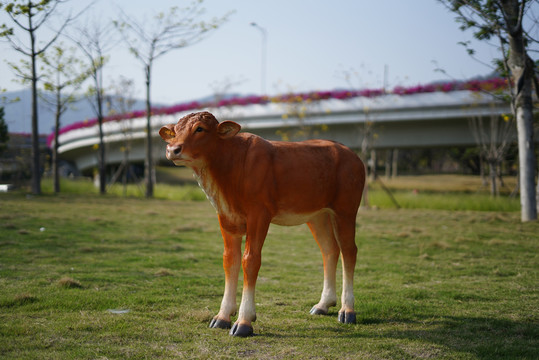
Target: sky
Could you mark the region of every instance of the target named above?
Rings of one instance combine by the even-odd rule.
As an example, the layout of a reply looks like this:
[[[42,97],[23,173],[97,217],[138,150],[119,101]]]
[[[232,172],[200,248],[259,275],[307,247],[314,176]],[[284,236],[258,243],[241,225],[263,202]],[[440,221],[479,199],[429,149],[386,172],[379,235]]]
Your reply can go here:
[[[374,88],[417,85],[439,80],[464,79],[489,73],[493,70],[469,56],[459,42],[470,41],[481,62],[490,63],[497,54],[496,48],[483,42],[473,41],[472,33],[460,31],[454,15],[437,0],[312,0],[308,1],[290,0],[204,0],[206,12],[200,19],[210,19],[233,11],[227,22],[200,43],[171,51],[156,61],[153,68],[151,93],[152,101],[167,104],[180,103],[214,94],[228,84],[232,84],[230,92],[242,94],[273,94],[345,88]],[[148,0],[98,0],[78,21],[91,17],[111,21],[119,17],[119,10],[150,25],[152,16],[173,6],[185,7],[190,1]],[[135,95],[142,99],[145,95],[144,74],[142,66],[127,50],[120,40],[109,53],[110,59],[104,70],[105,85],[115,82],[122,76],[135,81]],[[12,81],[15,77],[5,61],[17,62],[20,57],[6,42],[0,42],[0,89],[17,90],[23,87]],[[68,13],[71,5],[76,10],[91,2],[84,0],[72,0],[61,8],[63,13]],[[259,28],[250,25],[254,22],[266,30],[265,76],[262,61],[263,35]],[[9,18],[2,12],[0,16],[0,23],[11,24]],[[48,29],[41,35],[47,39]],[[346,80],[346,73],[354,75]],[[442,68],[444,73],[435,70]]]

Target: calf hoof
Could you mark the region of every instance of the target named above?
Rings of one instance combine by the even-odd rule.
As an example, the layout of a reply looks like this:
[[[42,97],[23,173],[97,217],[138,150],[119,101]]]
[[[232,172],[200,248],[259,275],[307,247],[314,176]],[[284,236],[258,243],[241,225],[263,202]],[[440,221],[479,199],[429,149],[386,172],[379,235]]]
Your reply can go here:
[[[232,327],[230,331],[230,335],[240,337],[248,337],[253,335],[253,328],[251,325],[241,324],[235,323]]]
[[[213,318],[215,319],[212,319],[209,326],[210,328],[229,329],[231,328],[231,322],[229,321],[224,320],[217,318]]]
[[[356,313],[354,312],[346,312],[342,311],[344,312],[339,312],[338,318],[339,322],[346,324],[356,324]]]
[[[315,306],[310,310],[310,314],[313,315],[327,315],[328,313],[328,312],[323,310],[323,309],[318,308]]]

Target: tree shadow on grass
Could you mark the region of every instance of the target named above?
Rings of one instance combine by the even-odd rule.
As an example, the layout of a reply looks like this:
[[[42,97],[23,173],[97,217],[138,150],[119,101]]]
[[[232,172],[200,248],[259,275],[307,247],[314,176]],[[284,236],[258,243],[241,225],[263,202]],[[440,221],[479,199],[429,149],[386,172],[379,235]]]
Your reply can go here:
[[[539,352],[539,324],[533,320],[527,321],[514,321],[502,319],[447,316],[437,320],[427,319],[423,321],[402,319],[391,321],[387,320],[365,319],[357,326],[364,324],[378,324],[403,323],[412,324],[405,330],[393,330],[389,328],[381,333],[372,336],[425,342],[439,345],[457,352],[471,354],[479,359],[537,359]],[[355,333],[335,330],[340,333],[336,336],[355,338],[363,338],[367,336],[365,332]]]

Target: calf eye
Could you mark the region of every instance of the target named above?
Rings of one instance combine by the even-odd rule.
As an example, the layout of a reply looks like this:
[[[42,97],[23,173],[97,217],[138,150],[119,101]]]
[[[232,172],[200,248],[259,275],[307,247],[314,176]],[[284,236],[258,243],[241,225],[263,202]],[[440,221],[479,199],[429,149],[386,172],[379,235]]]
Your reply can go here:
[[[198,128],[194,131],[197,132],[201,132],[205,130],[203,128],[199,126],[200,127],[196,127]]]

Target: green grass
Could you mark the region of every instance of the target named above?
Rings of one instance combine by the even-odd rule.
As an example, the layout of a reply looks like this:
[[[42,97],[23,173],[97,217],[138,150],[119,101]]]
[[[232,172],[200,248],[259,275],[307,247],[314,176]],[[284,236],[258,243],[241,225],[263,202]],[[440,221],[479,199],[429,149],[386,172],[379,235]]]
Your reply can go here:
[[[519,198],[511,198],[507,196],[493,197],[487,194],[479,193],[475,193],[471,194],[459,192],[426,192],[422,191],[416,192],[412,190],[393,190],[392,193],[400,207],[406,209],[432,209],[436,210],[475,211],[495,211],[514,212],[520,210]],[[370,205],[387,209],[396,207],[387,193],[383,191],[379,185],[375,183],[369,192]]]
[[[154,198],[184,201],[199,201],[206,200],[206,196],[196,183],[190,183],[180,186],[164,183],[158,183],[154,188]],[[82,195],[97,195],[99,191],[89,179],[82,178],[77,180],[61,179],[61,194]],[[145,196],[144,184],[128,184],[124,197],[124,187],[120,182],[111,186],[107,186],[107,194],[116,197],[141,198]],[[42,192],[45,194],[53,194],[53,184],[51,178],[46,178],[42,180]]]
[[[388,180],[383,178],[379,181],[371,182],[369,196],[372,205],[384,208],[395,208],[395,204],[391,200],[387,193],[383,191],[382,184],[389,188],[400,206],[407,209],[424,209],[488,211],[520,211],[520,205],[518,197],[510,197],[516,183],[516,178],[512,177],[505,178],[506,185],[500,188],[501,196],[492,198],[489,186],[482,186],[480,176],[452,175],[424,175],[422,176],[402,176]]]
[[[539,223],[519,223],[519,212],[459,211],[385,208],[359,212],[357,241],[359,248],[355,290],[358,325],[344,325],[337,323],[335,307],[328,316],[309,316],[308,311],[319,299],[322,283],[322,263],[319,251],[306,226],[292,227],[272,226],[265,244],[256,297],[258,321],[253,325],[257,336],[246,339],[234,339],[225,331],[208,328],[209,321],[218,311],[224,286],[222,263],[222,243],[214,210],[207,201],[178,201],[75,194],[35,197],[15,193],[0,195],[0,359],[237,359],[413,359],[418,358],[463,359],[536,359],[539,346],[538,240]]]
[[[403,176],[389,180],[381,180],[390,189],[400,207],[407,209],[427,209],[487,211],[502,211],[507,212],[520,211],[519,197],[508,197],[509,190],[513,188],[516,179],[512,178],[505,179],[508,185],[502,189],[503,196],[495,197],[490,196],[488,187],[482,187],[480,178],[476,176],[448,175],[430,175],[426,176]],[[157,172],[158,182],[155,187],[155,197],[159,199],[186,201],[206,201],[206,196],[193,179],[191,170],[186,168],[168,167],[158,167]],[[72,180],[62,179],[61,184],[61,192],[67,194],[97,194],[98,190],[89,179]],[[380,181],[370,182],[369,192],[370,206],[387,209],[396,207],[387,193],[383,190]],[[142,185],[134,184],[128,184],[126,193],[127,197],[144,197],[144,189]],[[118,183],[107,188],[107,194],[117,197],[124,197],[124,190],[122,184]],[[42,182],[43,193],[49,194],[53,192],[52,180],[46,177]]]

